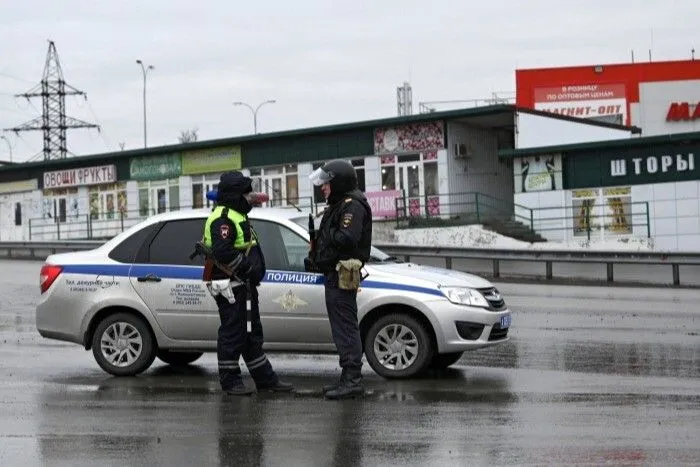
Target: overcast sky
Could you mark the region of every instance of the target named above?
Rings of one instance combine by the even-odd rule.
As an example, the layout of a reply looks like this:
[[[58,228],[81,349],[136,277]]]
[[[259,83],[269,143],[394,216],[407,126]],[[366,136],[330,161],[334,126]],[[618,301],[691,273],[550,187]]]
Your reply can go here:
[[[254,105],[271,98],[278,103],[263,106],[257,115],[260,133],[396,116],[396,87],[409,80],[413,89],[414,113],[418,113],[420,102],[487,98],[494,92],[515,92],[515,68],[524,68],[628,62],[634,49],[636,60],[647,60],[650,46],[654,60],[688,59],[694,45],[700,58],[700,1],[618,0],[614,1],[494,0],[358,0],[347,2],[329,0],[267,1],[247,2],[227,0],[145,0],[93,1],[0,0],[0,128],[13,127],[41,115],[41,99],[17,99],[12,95],[28,91],[41,80],[49,38],[56,44],[66,83],[86,92],[89,99],[66,97],[67,115],[103,126],[101,134],[93,130],[68,130],[68,149],[78,156],[119,150],[122,142],[128,150],[143,147],[143,77],[136,58],[155,67],[147,79],[148,146],[175,144],[181,130],[198,127],[200,140],[251,134],[254,128],[251,110],[231,105],[238,100]],[[24,161],[42,152],[42,132],[4,133],[11,144],[15,161]],[[7,160],[8,146],[0,140],[0,160]]]

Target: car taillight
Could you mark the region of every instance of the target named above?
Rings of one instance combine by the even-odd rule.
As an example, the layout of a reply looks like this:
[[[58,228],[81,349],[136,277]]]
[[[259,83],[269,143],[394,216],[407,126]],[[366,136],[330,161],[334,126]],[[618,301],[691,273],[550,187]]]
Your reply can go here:
[[[40,274],[40,289],[42,294],[47,291],[63,270],[63,266],[52,265],[48,264],[44,264],[41,269]]]

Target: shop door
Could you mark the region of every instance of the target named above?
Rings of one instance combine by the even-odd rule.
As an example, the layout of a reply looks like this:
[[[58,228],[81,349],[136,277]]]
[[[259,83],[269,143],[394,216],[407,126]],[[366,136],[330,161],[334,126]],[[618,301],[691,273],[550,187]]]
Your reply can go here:
[[[266,175],[262,177],[262,189],[270,197],[269,206],[282,206],[286,205],[285,198],[286,187],[284,181],[283,175],[279,175]]]
[[[425,192],[423,170],[422,164],[410,163],[404,164],[397,164],[399,188],[402,190],[406,198],[406,206],[407,214],[411,216],[417,216],[425,214],[424,198]]]
[[[168,210],[169,202],[168,191],[167,187],[163,186],[164,187],[152,187],[149,189],[150,193],[149,198],[149,205],[153,206],[154,212],[158,214],[166,212]]]

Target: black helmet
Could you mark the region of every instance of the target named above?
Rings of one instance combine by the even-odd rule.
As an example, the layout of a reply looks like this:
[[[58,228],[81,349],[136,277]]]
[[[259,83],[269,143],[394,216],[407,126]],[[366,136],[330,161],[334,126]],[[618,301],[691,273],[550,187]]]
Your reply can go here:
[[[347,160],[337,159],[328,162],[311,174],[310,178],[313,184],[319,186],[326,183],[330,183],[331,189],[331,193],[336,196],[340,196],[357,188],[358,184],[357,173],[351,163]]]
[[[221,174],[217,189],[219,193],[223,193],[244,194],[250,192],[252,189],[252,179],[243,175],[240,171],[230,171]]]

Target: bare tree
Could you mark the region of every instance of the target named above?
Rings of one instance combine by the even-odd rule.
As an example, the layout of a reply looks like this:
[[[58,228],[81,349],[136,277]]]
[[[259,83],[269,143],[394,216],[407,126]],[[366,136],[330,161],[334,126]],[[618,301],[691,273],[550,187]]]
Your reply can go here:
[[[181,130],[178,139],[179,143],[183,144],[188,143],[196,142],[198,139],[198,128],[193,128],[186,130]]]

